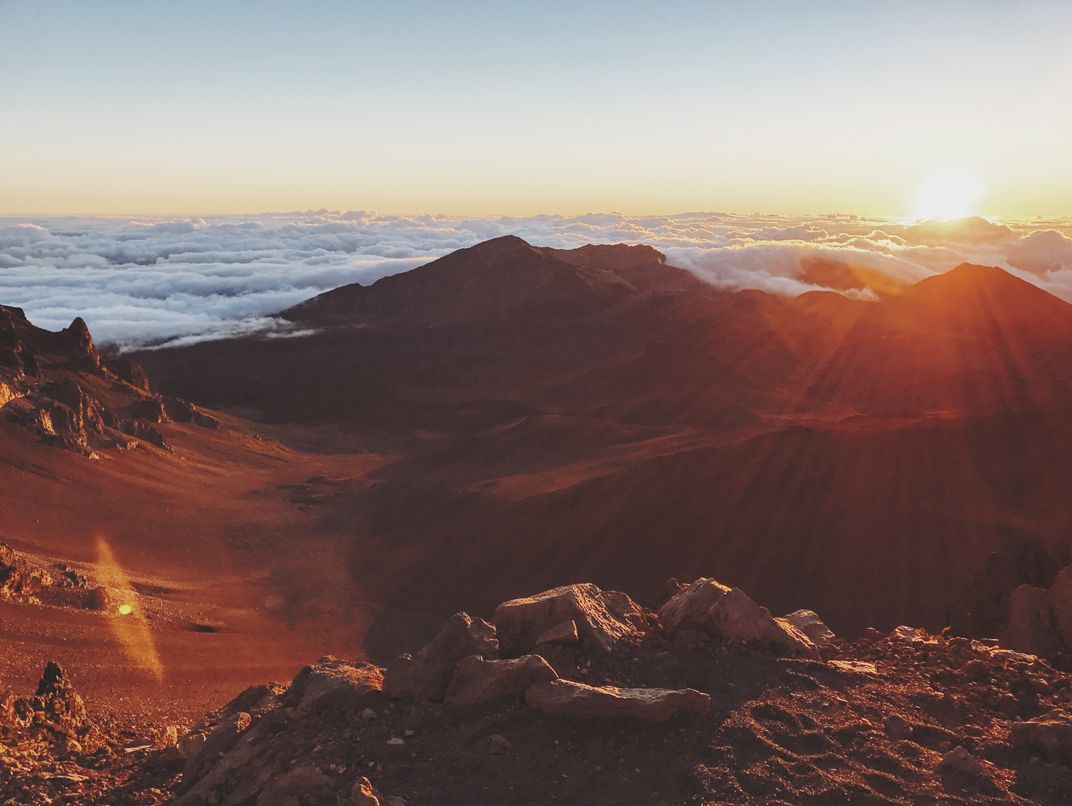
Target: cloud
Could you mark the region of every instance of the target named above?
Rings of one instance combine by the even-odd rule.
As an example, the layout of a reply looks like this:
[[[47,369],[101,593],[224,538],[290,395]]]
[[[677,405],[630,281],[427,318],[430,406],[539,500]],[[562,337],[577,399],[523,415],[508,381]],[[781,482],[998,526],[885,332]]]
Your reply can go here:
[[[272,314],[323,291],[356,281],[366,284],[491,237],[514,233],[537,245],[571,248],[586,243],[648,243],[666,254],[670,263],[687,269],[715,285],[731,289],[753,288],[790,295],[831,285],[862,298],[890,292],[966,261],[1001,266],[1072,301],[1072,221],[994,223],[978,218],[957,222],[916,222],[848,216],[797,217],[695,213],[666,216],[593,215],[474,218],[381,215],[366,211],[337,212],[321,210],[281,214],[196,218],[96,218],[0,219],[0,303],[22,306],[36,323],[56,330],[82,315],[100,342],[126,345],[181,343],[273,327]]]

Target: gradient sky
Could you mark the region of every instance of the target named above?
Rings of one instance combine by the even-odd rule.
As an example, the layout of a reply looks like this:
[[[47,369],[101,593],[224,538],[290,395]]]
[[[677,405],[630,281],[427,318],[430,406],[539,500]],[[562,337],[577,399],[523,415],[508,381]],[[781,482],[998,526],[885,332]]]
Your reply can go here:
[[[1011,217],[1072,215],[1072,103],[1072,4],[1065,2],[698,3],[650,2],[324,2],[0,0],[0,213],[196,214],[325,208],[478,215],[617,211],[639,213],[709,210],[909,215],[920,188],[937,172],[962,171],[978,177],[984,190],[975,213]]]

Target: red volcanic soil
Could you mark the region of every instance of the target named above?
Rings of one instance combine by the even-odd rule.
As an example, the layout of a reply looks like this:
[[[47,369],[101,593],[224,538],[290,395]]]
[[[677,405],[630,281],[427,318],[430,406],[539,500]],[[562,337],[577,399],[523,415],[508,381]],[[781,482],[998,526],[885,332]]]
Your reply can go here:
[[[146,449],[108,455],[97,462],[38,444],[28,435],[0,429],[0,538],[20,554],[64,563],[90,577],[99,576],[97,539],[105,538],[148,615],[151,638],[162,660],[163,680],[158,680],[127,654],[114,629],[123,617],[110,613],[0,601],[0,633],[7,648],[0,663],[4,684],[22,689],[33,684],[47,660],[78,671],[80,689],[94,707],[115,712],[152,712],[165,721],[195,718],[239,688],[266,677],[292,675],[294,666],[323,651],[356,652],[369,610],[356,604],[351,587],[339,575],[339,563],[349,549],[307,528],[308,518],[293,494],[303,480],[323,469],[316,460],[236,429],[207,435],[189,426],[170,425],[166,431],[175,453]],[[359,473],[377,461],[360,454],[332,464]]]
[[[1031,542],[1066,543],[1072,524],[1062,485],[1072,469],[1069,404],[1072,387],[1072,306],[997,269],[965,265],[875,303],[820,292],[792,300],[757,292],[727,293],[703,286],[644,247],[589,247],[571,252],[535,248],[506,237],[461,251],[409,273],[324,294],[284,314],[315,334],[285,339],[238,339],[140,355],[163,390],[244,413],[280,430],[333,423],[351,431],[350,443],[393,455],[373,475],[326,488],[309,510],[311,527],[346,536],[352,582],[386,608],[369,633],[368,649],[376,658],[387,655],[460,606],[484,613],[494,602],[526,590],[585,579],[635,591],[644,602],[657,600],[665,578],[717,573],[782,610],[814,606],[837,629],[851,631],[906,622],[940,628],[958,594],[991,554]],[[339,450],[327,440],[313,450]]]

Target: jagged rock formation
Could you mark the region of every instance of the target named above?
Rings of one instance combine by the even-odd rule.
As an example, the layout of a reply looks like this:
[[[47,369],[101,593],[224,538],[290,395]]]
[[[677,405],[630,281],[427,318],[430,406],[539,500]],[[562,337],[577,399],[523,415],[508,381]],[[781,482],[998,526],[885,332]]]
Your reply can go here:
[[[0,410],[6,419],[34,433],[42,442],[90,457],[98,457],[98,451],[129,450],[143,444],[170,451],[169,444],[158,425],[173,420],[216,430],[222,428],[219,420],[182,399],[157,395],[150,391],[148,379],[141,367],[129,359],[102,360],[85,322],[77,317],[68,328],[56,333],[32,326],[21,309],[0,305]]]

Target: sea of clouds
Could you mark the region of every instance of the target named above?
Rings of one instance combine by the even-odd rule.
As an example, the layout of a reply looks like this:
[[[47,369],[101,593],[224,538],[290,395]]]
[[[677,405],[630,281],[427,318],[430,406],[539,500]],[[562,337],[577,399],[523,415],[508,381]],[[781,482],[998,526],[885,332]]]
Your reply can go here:
[[[66,326],[77,315],[85,318],[98,341],[124,347],[186,343],[256,330],[285,333],[285,327],[270,315],[321,292],[352,282],[366,284],[475,243],[505,234],[516,234],[535,245],[567,248],[589,243],[647,243],[665,253],[670,263],[688,269],[714,285],[732,289],[752,288],[793,295],[820,287],[805,282],[805,266],[816,259],[878,272],[903,285],[966,262],[998,265],[1072,302],[1072,220],[1040,220],[996,223],[977,218],[954,222],[919,222],[847,216],[795,217],[693,213],[668,216],[594,215],[472,218],[437,216],[397,216],[323,210],[297,213],[195,218],[0,218],[0,303],[24,308],[34,323],[54,330]]]

